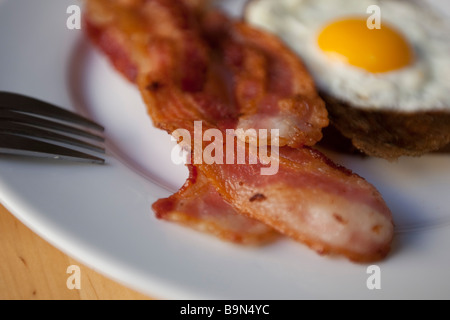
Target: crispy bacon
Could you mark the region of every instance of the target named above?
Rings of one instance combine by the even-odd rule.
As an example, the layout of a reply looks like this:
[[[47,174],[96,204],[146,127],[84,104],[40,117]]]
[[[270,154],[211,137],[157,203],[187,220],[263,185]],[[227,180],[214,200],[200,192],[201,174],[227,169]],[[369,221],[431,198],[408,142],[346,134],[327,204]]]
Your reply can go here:
[[[155,204],[154,208],[159,217],[172,220],[181,218],[184,223],[198,229],[214,225],[213,232],[243,239],[253,231],[242,229],[238,224],[234,230],[228,222],[236,219],[231,211],[259,220],[278,231],[308,245],[319,252],[342,254],[355,261],[370,261],[380,259],[388,253],[393,234],[393,226],[390,211],[375,188],[358,176],[334,164],[322,154],[306,146],[313,146],[321,137],[321,129],[328,124],[326,110],[315,89],[311,78],[298,58],[275,37],[254,29],[240,22],[233,22],[222,14],[212,11],[203,11],[194,5],[195,1],[155,0],[127,0],[125,5],[119,0],[88,0],[86,23],[88,34],[110,58],[115,66],[139,87],[154,125],[170,133],[181,128],[191,131],[195,120],[202,120],[205,128],[280,129],[280,140],[279,172],[274,176],[260,175],[261,164],[230,165],[210,164],[195,165],[201,173],[201,183],[190,180],[176,195]],[[208,217],[204,215],[212,207],[222,210],[219,215]],[[205,195],[198,204],[193,200],[199,190],[205,190]],[[223,216],[227,219],[223,226],[218,227],[218,222]]]
[[[233,22],[223,15],[213,11],[200,15],[198,8],[194,13],[184,1],[164,0],[126,1],[127,5],[117,0],[89,0],[85,22],[87,33],[111,59],[117,69],[138,85],[155,126],[171,133],[180,127],[180,122],[191,123],[195,120],[203,120],[213,126],[225,129],[240,128],[245,129],[279,129],[279,144],[294,147],[313,145],[322,138],[321,129],[328,125],[327,111],[314,86],[314,82],[299,59],[274,36],[252,28],[242,22]]]
[[[321,153],[309,147],[294,149],[286,147],[279,150],[279,172],[275,175],[260,175],[260,169],[265,166],[260,163],[252,165],[201,164],[197,166],[208,178],[222,196],[240,212],[265,223],[281,233],[304,243],[321,254],[342,254],[354,261],[362,262],[379,260],[388,254],[393,235],[394,227],[390,211],[376,189],[363,179],[349,170],[335,164]]]
[[[175,194],[166,199],[161,199],[154,203],[152,207],[158,218],[182,224],[203,232],[207,232],[229,241],[242,244],[258,245],[267,243],[275,239],[278,234],[273,229],[262,223],[238,213],[231,205],[224,201],[214,187],[210,184],[206,178],[196,167],[189,165],[190,176],[183,187]]]

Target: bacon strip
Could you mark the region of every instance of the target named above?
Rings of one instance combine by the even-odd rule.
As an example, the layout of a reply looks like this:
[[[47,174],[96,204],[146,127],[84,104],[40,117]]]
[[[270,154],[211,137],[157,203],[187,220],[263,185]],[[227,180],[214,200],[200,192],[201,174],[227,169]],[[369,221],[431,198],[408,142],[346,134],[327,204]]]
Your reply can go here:
[[[95,0],[88,0],[85,26],[88,34],[111,59],[115,67],[132,81],[137,83],[155,126],[171,133],[185,124],[202,119],[211,126],[224,129],[251,128],[279,129],[279,144],[294,147],[313,145],[322,138],[321,129],[328,125],[327,110],[317,93],[312,79],[299,59],[275,37],[264,32],[256,30],[243,23],[231,21],[220,13],[207,11],[200,19],[200,10],[191,11],[184,1],[165,0],[125,1]]]
[[[279,161],[279,172],[275,175],[260,175],[260,169],[265,166],[260,163],[253,165],[240,165],[202,164],[197,166],[217,189],[221,196],[240,212],[265,223],[281,233],[304,243],[321,254],[341,254],[353,261],[362,262],[376,261],[386,256],[393,238],[394,227],[390,211],[377,190],[362,178],[348,170],[335,164],[319,152],[311,148],[292,149],[285,147],[280,150]]]
[[[342,254],[354,261],[374,261],[388,254],[393,235],[393,225],[390,211],[375,188],[363,179],[336,165],[320,153],[306,146],[311,146],[321,138],[321,128],[329,124],[323,103],[318,97],[312,81],[300,61],[274,37],[240,23],[231,22],[221,14],[192,9],[184,1],[164,0],[134,0],[124,6],[121,0],[89,0],[86,21],[89,35],[111,59],[116,67],[138,85],[155,126],[169,132],[182,128],[191,131],[195,120],[202,120],[205,128],[218,128],[224,131],[229,128],[280,129],[280,153],[278,174],[271,176],[260,176],[261,164],[231,165],[195,165],[223,199],[220,206],[229,220],[229,204],[240,214],[256,219],[284,234],[308,245],[319,252]],[[205,185],[203,180],[201,185],[190,182],[176,195],[157,204],[155,208],[159,216],[173,220],[181,211],[188,224],[201,228],[202,224],[210,225],[202,209],[193,205],[192,198],[197,189]],[[190,203],[193,212],[180,209],[181,203]],[[205,201],[211,194],[208,188]],[[255,141],[260,145],[265,141]]]

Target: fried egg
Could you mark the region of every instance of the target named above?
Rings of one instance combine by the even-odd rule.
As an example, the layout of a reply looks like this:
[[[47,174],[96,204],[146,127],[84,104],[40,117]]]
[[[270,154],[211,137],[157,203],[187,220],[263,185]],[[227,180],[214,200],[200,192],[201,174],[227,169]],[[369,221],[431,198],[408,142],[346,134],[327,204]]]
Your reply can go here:
[[[370,110],[395,110],[408,112],[438,110],[450,110],[450,27],[444,18],[428,7],[415,1],[389,0],[255,0],[248,5],[246,12],[246,20],[255,26],[277,34],[301,57],[315,79],[320,90],[353,106]],[[380,28],[370,28],[368,23],[373,16],[373,12],[367,10],[376,5],[380,8],[381,18]]]

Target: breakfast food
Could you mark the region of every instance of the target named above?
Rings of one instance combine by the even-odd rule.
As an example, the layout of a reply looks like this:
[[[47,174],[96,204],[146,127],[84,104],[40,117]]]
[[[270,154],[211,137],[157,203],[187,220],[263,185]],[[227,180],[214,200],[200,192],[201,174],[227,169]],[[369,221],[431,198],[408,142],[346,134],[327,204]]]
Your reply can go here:
[[[256,174],[262,164],[233,166],[222,164],[201,164],[196,167],[203,172],[225,201],[231,204],[237,211],[266,224],[281,233],[307,245],[319,253],[344,255],[352,261],[363,262],[375,261],[384,258],[389,251],[394,229],[391,213],[377,190],[362,178],[348,170],[333,163],[319,152],[309,147],[296,149],[290,148],[280,148],[279,170],[276,175],[264,176]]]
[[[182,130],[195,133],[194,123],[200,121],[203,130],[216,129],[226,136],[231,129],[252,127],[258,129],[280,129],[280,138],[276,143],[278,157],[274,158],[279,172],[273,175],[260,175],[261,169],[268,166],[259,154],[253,154],[253,147],[261,148],[267,140],[245,138],[247,143],[235,145],[238,154],[242,147],[247,158],[255,156],[256,163],[229,164],[225,161],[210,163],[203,162],[189,164],[191,175],[184,187],[174,196],[156,202],[153,207],[158,217],[212,233],[226,239],[244,243],[268,240],[276,231],[299,241],[320,253],[341,254],[354,261],[373,261],[385,257],[389,251],[393,236],[393,225],[391,213],[377,190],[362,178],[339,166],[311,147],[321,138],[321,129],[328,124],[327,113],[312,80],[300,60],[274,36],[252,28],[245,23],[232,21],[220,12],[200,6],[194,1],[158,0],[134,1],[88,0],[85,18],[85,30],[94,43],[106,54],[117,69],[138,86],[154,125],[170,134]],[[198,142],[194,141],[189,150],[195,150]],[[200,141],[200,149],[205,150],[204,141]]]
[[[416,156],[441,148],[450,143],[450,72],[450,47],[449,24],[425,6],[413,1],[383,0],[378,1],[366,0],[253,0],[246,8],[246,20],[253,25],[278,35],[300,55],[315,79],[322,96],[326,102],[332,124],[359,149],[369,155],[391,159],[406,155]],[[369,28],[373,5],[378,5],[381,13],[381,29]]]
[[[277,39],[269,34],[253,29],[243,23],[231,24],[221,13],[212,13],[204,17],[200,25],[194,14],[185,17],[184,12],[188,7],[182,3],[178,5],[170,1],[109,1],[88,1],[88,9],[93,13],[87,21],[86,29],[92,39],[109,55],[114,57],[113,62],[117,69],[138,85],[147,105],[164,105],[164,109],[150,107],[149,112],[155,126],[170,133],[198,119],[203,119],[213,126],[230,128],[278,129],[280,144],[295,147],[314,144],[322,138],[321,129],[328,125],[327,113],[322,100],[318,95],[313,81],[300,60]],[[96,30],[98,23],[110,25],[108,30]],[[167,12],[177,17],[172,20],[164,21]],[[137,5],[146,15],[133,13]],[[107,13],[110,11],[122,16],[117,19]],[[233,90],[233,96],[226,95],[227,90]],[[168,75],[167,69],[178,70]],[[128,33],[120,34],[121,28]]]

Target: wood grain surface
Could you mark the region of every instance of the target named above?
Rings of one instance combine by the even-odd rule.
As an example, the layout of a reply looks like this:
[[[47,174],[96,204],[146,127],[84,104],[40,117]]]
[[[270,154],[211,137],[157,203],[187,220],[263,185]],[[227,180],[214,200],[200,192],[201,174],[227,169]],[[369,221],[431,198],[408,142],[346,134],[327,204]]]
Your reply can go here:
[[[1,205],[0,206],[0,300],[7,300],[137,300],[151,299],[105,277],[76,261],[55,248],[31,231]],[[69,289],[66,283],[71,274],[67,274],[67,268],[72,265],[80,266],[80,277],[81,289]]]

